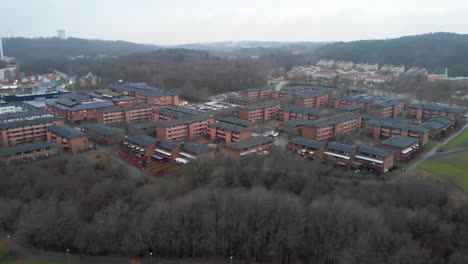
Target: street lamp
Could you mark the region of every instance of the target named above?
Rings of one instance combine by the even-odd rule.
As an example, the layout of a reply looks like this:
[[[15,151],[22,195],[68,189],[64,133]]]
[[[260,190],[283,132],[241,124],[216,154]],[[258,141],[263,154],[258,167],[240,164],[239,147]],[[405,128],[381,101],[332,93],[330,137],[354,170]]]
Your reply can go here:
[[[233,260],[233,256],[230,256],[230,264],[232,264]]]
[[[150,252],[150,264],[154,263],[153,262],[153,254],[154,253]]]
[[[67,263],[70,264],[70,251],[67,247],[66,251],[67,253]]]

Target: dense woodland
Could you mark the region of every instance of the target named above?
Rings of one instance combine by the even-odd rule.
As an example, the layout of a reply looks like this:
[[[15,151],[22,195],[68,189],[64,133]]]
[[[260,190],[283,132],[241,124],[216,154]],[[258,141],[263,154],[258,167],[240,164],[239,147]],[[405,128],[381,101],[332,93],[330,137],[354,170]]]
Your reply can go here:
[[[104,84],[122,79],[127,81],[146,82],[153,86],[173,90],[184,98],[192,100],[206,100],[210,95],[239,90],[246,88],[266,85],[266,78],[272,65],[264,60],[255,60],[248,58],[228,59],[210,55],[206,52],[200,51],[178,49],[170,50],[161,50],[150,53],[135,54],[123,57],[103,60],[97,62],[83,61],[73,63],[67,71],[84,74],[90,71],[102,77]]]
[[[165,177],[153,185],[131,179],[125,169],[112,164],[92,164],[82,156],[65,156],[22,166],[2,168],[0,172],[0,228],[22,242],[42,249],[63,252],[67,247],[74,254],[141,256],[153,252],[156,256],[190,258],[233,257],[249,261],[282,263],[373,264],[381,263],[422,264],[433,263],[468,264],[468,204],[459,198],[453,199],[449,189],[430,180],[407,178],[391,183],[360,181],[331,177],[342,173],[325,165],[311,163],[279,153],[261,159],[235,160],[227,157],[214,160],[202,160],[187,167],[180,177]]]
[[[421,35],[403,37],[394,39],[378,40],[367,40],[348,42],[341,42],[329,44],[318,48],[315,55],[318,58],[341,60],[348,60],[356,62],[367,62],[372,63],[404,65],[408,67],[414,66],[427,68],[431,72],[443,73],[446,66],[449,68],[449,73],[451,77],[464,76],[468,76],[468,35],[462,35],[450,33],[434,33]]]

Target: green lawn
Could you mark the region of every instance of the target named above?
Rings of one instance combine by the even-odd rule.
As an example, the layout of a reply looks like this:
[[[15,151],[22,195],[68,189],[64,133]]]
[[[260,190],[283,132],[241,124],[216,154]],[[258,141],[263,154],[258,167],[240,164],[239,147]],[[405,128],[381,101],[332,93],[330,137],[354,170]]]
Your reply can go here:
[[[429,140],[429,142],[423,146],[423,150],[424,152],[428,152],[432,150],[433,148],[437,146],[438,142],[434,140],[430,139],[432,140]]]
[[[443,151],[446,151],[455,149],[459,148],[468,147],[468,129],[466,130],[464,130],[461,134],[456,137],[445,146],[443,147]]]
[[[426,161],[421,164],[420,169],[427,172],[432,176],[437,178],[444,182],[447,182],[459,187],[464,190],[468,192],[468,170],[466,170],[466,165],[468,162],[468,151],[464,151],[462,152],[456,153],[434,158]]]

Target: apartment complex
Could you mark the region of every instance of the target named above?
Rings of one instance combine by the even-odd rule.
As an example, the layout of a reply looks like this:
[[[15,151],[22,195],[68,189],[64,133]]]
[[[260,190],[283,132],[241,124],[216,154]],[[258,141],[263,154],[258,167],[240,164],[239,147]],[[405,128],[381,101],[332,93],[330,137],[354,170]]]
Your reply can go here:
[[[422,152],[421,146],[418,139],[413,137],[399,136],[394,136],[377,144],[377,147],[384,149],[391,150],[394,154],[394,160],[396,161],[409,162]]]
[[[385,100],[387,101],[376,102],[368,105],[367,110],[367,112],[371,115],[388,118],[396,118],[401,115],[404,105],[402,101],[396,100]]]
[[[204,112],[186,107],[180,106],[169,106],[167,107],[161,108],[153,111],[151,119],[157,121],[161,120],[162,121],[171,121],[175,119],[186,118],[198,116],[205,115]]]
[[[179,103],[179,97],[174,93],[150,86],[145,83],[128,83],[118,82],[110,85],[110,89],[115,92],[125,93],[125,95],[134,97],[140,100],[144,103],[157,105],[161,106],[178,105]]]
[[[56,143],[59,147],[66,151],[75,152],[88,149],[93,146],[89,142],[86,134],[78,130],[71,127],[64,125],[59,126],[53,126],[47,127],[47,141]]]
[[[450,133],[455,130],[455,119],[447,117],[441,117],[432,118],[428,120],[420,125],[421,128],[429,129],[429,133],[430,137],[435,138],[442,138],[449,134]]]
[[[128,124],[146,121],[151,119],[152,113],[155,106],[150,104],[133,104],[129,105],[116,106],[96,110],[96,117],[99,123],[106,125],[117,124]]]
[[[135,135],[137,136],[132,136],[128,137],[126,142],[122,143],[126,146],[128,153],[131,153],[142,160],[150,160],[151,158],[155,153],[156,145],[158,141],[156,140],[158,139],[145,135]]]
[[[274,89],[270,86],[265,86],[263,87],[250,88],[243,90],[242,94],[243,93],[244,94],[246,98],[254,100],[262,100],[270,98],[273,90]]]
[[[274,139],[261,136],[257,136],[259,137],[254,137],[246,140],[240,141],[226,145],[224,149],[225,152],[237,156],[242,157],[251,154],[257,153],[262,154],[274,146]]]
[[[337,136],[342,134],[355,132],[359,131],[361,124],[361,118],[359,115],[351,114],[342,114],[327,119],[308,122],[304,123],[300,125],[302,133],[302,137],[318,141],[322,141],[329,140]]]
[[[465,110],[458,108],[453,108],[436,105],[420,104],[410,104],[408,107],[407,118],[414,118],[418,120],[425,120],[438,117],[446,117],[455,118],[464,114]]]
[[[307,107],[315,107],[319,108],[327,106],[329,102],[329,96],[326,92],[320,91],[317,91],[313,92],[298,92],[294,94],[293,95],[293,100],[295,105]]]
[[[209,124],[214,123],[214,119],[212,117],[202,116],[197,117],[176,119],[171,121],[160,121],[156,126],[156,135],[159,139],[179,141],[187,138],[191,139],[192,138],[206,133]]]
[[[259,102],[253,105],[243,106],[239,108],[238,117],[241,119],[248,120],[254,122],[271,120],[276,119],[279,110],[281,106],[279,102],[275,101],[267,101],[265,102]]]
[[[352,159],[356,152],[356,147],[352,145],[344,144],[338,142],[332,141],[331,141],[326,144],[324,154],[324,160],[335,163],[339,165],[350,167],[352,166]]]
[[[416,126],[409,124],[403,120],[387,118],[371,117],[364,117],[363,120],[365,130],[367,134],[371,136],[375,139],[383,139],[388,138],[399,135],[404,136],[413,137],[419,139],[422,146],[427,143],[429,139],[429,129],[422,126]]]
[[[152,157],[154,159],[158,161],[162,162],[174,159],[177,159],[181,150],[181,145],[178,143],[174,141],[168,140],[162,140],[155,144],[157,145],[156,146],[155,153]]]
[[[113,102],[114,102],[114,104],[118,106],[135,104],[142,103],[142,100],[136,98],[131,96],[128,96],[122,93],[116,92],[109,90],[100,90],[89,93],[89,94],[92,98],[104,100],[109,100]]]
[[[394,156],[393,152],[385,149],[370,146],[362,145],[356,149],[355,154],[353,158],[353,166],[364,167],[373,170],[375,173],[380,174],[386,172],[394,166]]]
[[[120,142],[123,137],[124,137],[125,131],[121,129],[97,123],[84,123],[79,126],[81,130],[87,134],[90,140],[96,143],[99,143],[105,145],[112,144]]]
[[[211,140],[220,140],[227,144],[247,139],[252,137],[252,131],[247,128],[240,126],[232,124],[221,122],[217,122],[209,125],[208,124],[207,133]]]
[[[39,110],[29,105],[22,103],[16,103],[4,105],[0,107],[0,124],[11,122],[25,121],[39,118],[52,117],[53,115],[48,112],[43,110]]]
[[[246,120],[233,117],[224,117],[219,119],[219,123],[220,122],[229,124],[243,127],[250,130],[254,130],[259,128],[259,125],[251,121]]]
[[[288,145],[288,149],[294,154],[299,155],[302,157],[307,158],[312,160],[317,159],[323,159],[323,154],[325,150],[325,143],[312,140],[300,137],[293,139],[289,141]]]
[[[63,117],[66,121],[70,122],[91,120],[95,120],[97,117],[97,110],[100,109],[114,106],[114,103],[112,101],[104,100],[81,101],[66,99],[47,99],[46,102],[46,110],[53,114],[54,116],[58,116]]]
[[[281,121],[295,120],[299,119],[310,120],[316,120],[320,118],[320,111],[318,108],[301,106],[295,105],[288,105],[285,107],[280,109],[278,116],[278,120]]]
[[[58,145],[52,142],[42,141],[44,142],[38,142],[30,144],[22,145],[8,148],[5,152],[4,156],[8,162],[18,162],[28,160],[33,160],[48,157],[57,154],[59,151]]]
[[[2,140],[4,144],[11,145],[15,145],[21,143],[30,143],[34,141],[41,141],[46,139],[47,134],[46,129],[51,126],[58,125],[63,125],[64,123],[63,119],[56,117],[48,117],[44,118],[39,118],[37,119],[5,123],[0,125],[0,131],[2,136]]]
[[[363,108],[363,109],[367,109],[368,104],[369,104],[373,101],[367,98],[348,96],[341,96],[343,97],[339,97],[331,99],[331,104],[333,108],[338,109],[344,106],[349,106],[347,105],[354,106],[359,106]]]

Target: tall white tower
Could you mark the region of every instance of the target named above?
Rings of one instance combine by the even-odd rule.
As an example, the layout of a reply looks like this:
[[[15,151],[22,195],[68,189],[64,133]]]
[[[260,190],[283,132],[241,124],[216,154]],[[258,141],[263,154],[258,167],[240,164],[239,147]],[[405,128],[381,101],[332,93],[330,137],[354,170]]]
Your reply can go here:
[[[0,58],[1,58],[5,57],[3,55],[3,49],[2,38],[0,35]]]

